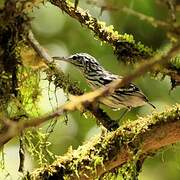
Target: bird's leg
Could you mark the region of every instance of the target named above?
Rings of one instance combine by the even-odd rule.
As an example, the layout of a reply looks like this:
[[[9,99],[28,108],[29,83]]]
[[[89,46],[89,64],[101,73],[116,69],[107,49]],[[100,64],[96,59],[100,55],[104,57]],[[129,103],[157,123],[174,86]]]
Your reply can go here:
[[[107,130],[111,131],[115,130],[119,127],[118,123],[114,120],[113,120],[99,107],[99,103],[94,103],[93,105],[91,104],[87,104],[87,109],[90,110],[91,110],[91,111],[96,118],[97,119],[97,123],[99,123],[103,125]]]

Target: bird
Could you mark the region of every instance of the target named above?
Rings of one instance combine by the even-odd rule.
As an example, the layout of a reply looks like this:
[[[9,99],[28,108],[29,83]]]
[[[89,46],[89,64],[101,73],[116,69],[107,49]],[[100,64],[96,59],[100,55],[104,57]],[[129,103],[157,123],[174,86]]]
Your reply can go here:
[[[94,90],[101,87],[105,86],[113,81],[117,79],[123,79],[123,76],[117,75],[105,70],[95,58],[89,54],[85,53],[78,53],[65,57],[58,57],[60,56],[53,57],[54,60],[58,60],[63,61],[70,63],[76,67],[78,68],[85,78],[92,89]],[[129,84],[120,88],[115,90],[112,94],[102,98],[99,101],[100,103],[105,105],[109,107],[114,110],[118,110],[124,108],[127,110],[131,110],[131,108],[142,106],[146,104],[148,104],[154,108],[156,107],[148,101],[148,99],[140,89],[135,84],[131,83],[129,83]]]

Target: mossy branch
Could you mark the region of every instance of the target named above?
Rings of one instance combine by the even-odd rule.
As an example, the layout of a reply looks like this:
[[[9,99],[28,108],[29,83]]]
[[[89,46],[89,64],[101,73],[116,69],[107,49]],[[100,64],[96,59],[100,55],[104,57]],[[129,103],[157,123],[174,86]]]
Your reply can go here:
[[[75,8],[74,4],[66,0],[49,0],[50,2],[58,7],[63,11],[67,13],[70,16],[78,21],[89,29],[94,32],[97,37],[102,41],[107,43],[113,46],[114,52],[116,55],[118,59],[120,59],[127,64],[142,61],[151,57],[152,57],[157,53],[152,50],[152,49],[145,46],[143,44],[139,42],[135,42],[135,41],[132,35],[125,34],[123,35],[114,30],[114,28],[111,24],[110,26],[106,26],[105,22],[100,21],[96,18],[94,17],[88,12],[79,7]],[[160,73],[164,76],[170,76],[172,84],[172,88],[180,84],[179,82],[180,76],[179,71],[180,73],[179,68],[177,69],[172,68],[173,63],[169,61],[169,65],[164,67],[164,66],[154,69],[153,73],[158,74],[156,73]],[[173,26],[173,29],[171,24],[166,24],[167,29],[172,32],[177,30],[179,26]],[[174,33],[178,35],[178,32]],[[177,39],[179,38],[178,36]]]
[[[108,133],[92,139],[87,143],[80,147],[76,150],[70,151],[65,155],[57,159],[52,165],[40,168],[33,172],[29,178],[30,179],[50,179],[54,178],[59,179],[94,179],[98,177],[103,176],[105,173],[122,166],[125,163],[133,159],[134,156],[138,153],[138,158],[147,158],[153,153],[161,148],[171,144],[176,143],[180,141],[180,105],[177,105],[172,108],[161,113],[155,113],[151,116],[143,118],[139,118],[135,121],[127,124],[113,132]]]
[[[104,42],[108,43],[112,45],[114,49],[114,51],[118,58],[126,62],[133,62],[137,59],[142,58],[147,58],[153,55],[153,51],[151,48],[145,47],[142,43],[138,42],[139,43],[135,42],[135,41],[132,35],[125,34],[123,35],[114,30],[114,28],[112,25],[108,26],[106,26],[105,22],[99,21],[88,12],[79,7],[75,8],[74,4],[66,0],[49,0],[51,3],[57,6],[63,11],[67,13],[70,16],[78,21],[89,29],[94,32],[97,37],[99,37],[102,42]]]

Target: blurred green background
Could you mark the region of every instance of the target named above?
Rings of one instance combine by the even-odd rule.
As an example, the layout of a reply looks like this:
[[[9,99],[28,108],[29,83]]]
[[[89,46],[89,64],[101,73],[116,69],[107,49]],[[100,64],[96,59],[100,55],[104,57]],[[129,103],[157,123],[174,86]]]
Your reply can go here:
[[[132,72],[133,67],[129,66],[125,66],[121,63],[117,61],[111,46],[103,43],[96,38],[92,32],[81,25],[75,20],[71,18],[60,10],[49,3],[34,9],[30,16],[33,18],[32,23],[33,31],[39,41],[47,50],[53,56],[64,56],[79,52],[85,52],[92,55],[108,70],[116,74],[124,75]],[[84,0],[80,0],[79,6],[87,10],[94,16],[110,25],[112,24],[119,33],[125,33],[132,34],[135,39],[154,49],[161,48],[167,45],[168,41],[165,30],[161,28],[155,28],[149,23],[127,13],[122,12],[121,7],[126,6],[137,11],[161,20],[167,21],[169,17],[168,8],[164,5],[158,3],[154,0],[117,0],[97,1],[97,2],[114,6],[118,9],[110,11],[105,11],[100,15],[101,8],[90,4]],[[89,114],[82,115],[80,112],[73,112],[60,119],[55,126],[48,140],[51,142],[50,150],[57,155],[63,155],[71,145],[74,150],[84,142],[96,134],[100,133],[100,129],[96,124],[95,119]],[[169,147],[159,152],[154,156],[146,160],[143,166],[140,176],[141,180],[180,180],[180,161],[179,144]],[[161,80],[161,76],[155,79],[148,74],[138,79],[134,82],[140,87],[150,100],[157,108],[157,111],[161,111],[176,103],[180,103],[180,86],[170,92],[171,85],[168,76]],[[40,83],[42,90],[42,95],[39,104],[40,109],[42,114],[53,109],[57,106],[64,103],[67,99],[65,95],[61,89],[54,89],[53,84],[49,85],[45,79],[45,75],[42,73],[42,79]],[[2,172],[6,175],[10,172],[12,179],[17,179],[18,175],[17,171],[18,165],[18,141],[15,139],[9,143],[5,148],[6,172]],[[60,63],[59,65],[70,78],[78,81],[81,88],[87,91],[90,90],[86,82],[77,69],[66,63]],[[143,116],[152,113],[153,109],[149,105],[133,109],[120,123],[125,123],[126,119],[133,120],[139,116]],[[39,165],[28,155],[26,162],[26,169],[31,170]],[[122,111],[113,111],[106,107],[102,106],[105,111],[114,119],[118,119]],[[41,128],[45,131],[49,125],[49,123]],[[177,22],[179,17],[177,13]],[[14,162],[12,166],[12,157]],[[64,122],[68,119],[67,124]]]

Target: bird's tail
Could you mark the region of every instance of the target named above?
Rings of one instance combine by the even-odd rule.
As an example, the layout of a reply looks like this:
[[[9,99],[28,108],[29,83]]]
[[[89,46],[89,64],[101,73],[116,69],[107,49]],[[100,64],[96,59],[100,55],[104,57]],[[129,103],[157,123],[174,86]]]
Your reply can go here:
[[[151,106],[152,108],[156,109],[156,107],[151,103],[149,101],[147,97],[143,95],[145,97],[143,97],[145,102]]]
[[[155,109],[157,108],[152,104],[153,103],[148,102],[149,105]]]

